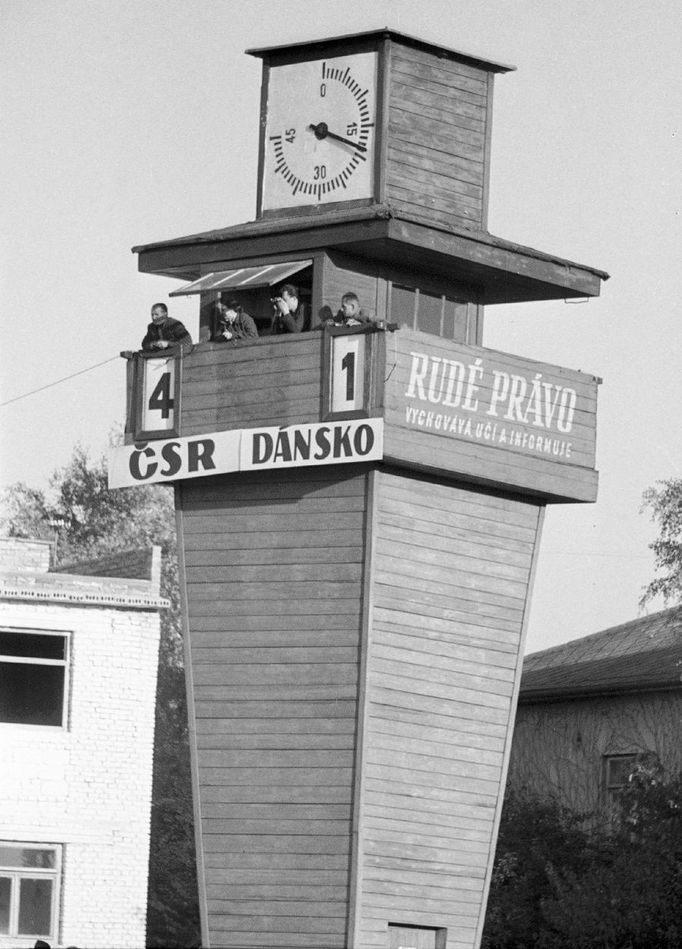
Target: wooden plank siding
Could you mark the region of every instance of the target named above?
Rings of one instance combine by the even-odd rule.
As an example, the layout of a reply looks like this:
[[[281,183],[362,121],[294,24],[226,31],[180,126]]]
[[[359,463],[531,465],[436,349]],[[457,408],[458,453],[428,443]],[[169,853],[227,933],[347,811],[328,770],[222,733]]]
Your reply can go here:
[[[300,336],[282,336],[263,339],[238,347],[221,344],[207,344],[196,348],[183,362],[181,434],[200,434],[232,428],[291,423],[302,419],[311,420],[319,418],[322,385],[321,334]]]
[[[511,729],[521,636],[540,508],[533,503],[382,467],[354,466],[263,472],[182,482],[177,493],[183,560],[201,870],[208,939],[215,946],[337,949],[385,947],[388,922],[448,927],[448,949],[472,949],[476,944]]]
[[[221,476],[202,482],[185,481],[178,492],[183,543],[196,753],[196,777],[203,856],[203,881],[211,946],[346,948],[358,689],[365,551],[366,466]]]
[[[325,256],[323,271],[323,302],[334,314],[339,310],[343,294],[350,291],[358,295],[361,307],[373,318],[386,319],[385,304],[385,278],[381,278],[374,272],[377,268],[358,261],[348,261],[341,255],[332,252]]]
[[[488,74],[485,70],[407,46],[393,44],[391,50],[388,107],[388,127],[389,145],[386,158],[386,195],[389,204],[441,224],[479,230],[484,229],[486,218],[486,174],[489,107],[489,89]]]
[[[462,459],[444,473],[440,443],[432,475],[414,472],[409,454],[399,469],[383,464],[284,469],[183,481],[177,491],[187,618],[194,764],[205,915],[210,945],[289,949],[385,948],[388,923],[448,927],[448,949],[477,946],[509,745],[522,634],[542,502],[453,481]],[[241,425],[261,394],[263,419],[270,422],[280,390],[272,376],[321,379],[320,335],[223,351],[198,350],[187,359],[182,412],[209,412],[208,429]],[[407,384],[403,357],[422,344],[443,358],[485,355],[494,364],[525,372],[529,361],[404,331],[387,339],[386,421],[391,422],[396,392]],[[290,396],[283,409],[285,422],[317,419],[320,405]],[[435,436],[404,431],[401,444]],[[549,378],[566,381],[565,370],[545,366]]]
[[[375,475],[370,623],[368,635],[357,867],[357,905],[353,946],[385,948],[387,922],[448,928],[448,949],[469,949],[476,945],[510,741],[523,626],[541,508],[531,503],[382,467]]]

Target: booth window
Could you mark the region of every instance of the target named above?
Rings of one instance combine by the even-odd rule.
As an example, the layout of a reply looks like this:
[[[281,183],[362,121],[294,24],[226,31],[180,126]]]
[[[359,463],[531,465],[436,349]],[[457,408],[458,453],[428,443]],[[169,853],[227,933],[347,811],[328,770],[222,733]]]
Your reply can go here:
[[[458,342],[476,343],[477,309],[476,304],[447,295],[436,294],[428,291],[397,284],[391,284],[390,320],[400,325]]]
[[[272,298],[276,290],[285,283],[292,283],[299,288],[299,299],[305,305],[308,316],[304,330],[311,329],[311,307],[313,263],[311,258],[280,263],[264,264],[208,273],[170,293],[170,297],[193,295],[200,295],[212,305],[220,299],[224,301],[233,297],[255,321],[260,335],[268,335],[273,315]]]
[[[67,671],[69,638],[66,634],[35,630],[2,629],[0,633],[0,722],[18,724],[49,726],[64,726],[65,720]]]
[[[9,842],[0,841],[0,937],[24,938],[51,940],[56,939],[59,880],[61,865],[61,845]]]

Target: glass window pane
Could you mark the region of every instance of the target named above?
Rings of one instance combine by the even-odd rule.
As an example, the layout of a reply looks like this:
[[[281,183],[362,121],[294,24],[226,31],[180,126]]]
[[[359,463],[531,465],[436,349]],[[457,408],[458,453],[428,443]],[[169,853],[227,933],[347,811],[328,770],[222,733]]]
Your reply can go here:
[[[20,897],[18,933],[22,935],[50,935],[51,917],[53,881],[49,879],[32,879],[22,878],[20,882]]]
[[[393,285],[391,289],[390,321],[403,326],[413,327],[414,323],[415,292],[414,290],[403,286]]]
[[[0,721],[9,723],[47,725],[62,725],[65,668],[32,664],[0,662]]]
[[[48,869],[54,869],[56,864],[56,856],[54,850],[31,848],[24,848],[23,853],[24,867]]]
[[[50,935],[51,919],[53,881],[49,879],[32,879],[22,878],[20,882],[20,895],[18,933],[22,935]]]
[[[56,852],[52,849],[46,849],[22,847],[18,846],[0,845],[0,866],[4,867],[31,868],[40,868],[53,869],[56,865]]]
[[[469,304],[460,302],[453,301],[455,313],[455,325],[453,338],[460,341],[475,343],[475,338],[467,339],[468,320]]]
[[[610,786],[622,786],[627,784],[630,775],[635,763],[635,755],[625,757],[608,759],[608,767],[607,784]]]
[[[420,291],[418,303],[417,329],[427,333],[440,336],[441,330],[442,297]]]
[[[64,660],[66,656],[66,637],[57,635],[45,635],[30,633],[21,633],[6,631],[0,631],[0,655],[47,659]]]
[[[10,907],[12,882],[11,878],[5,877],[0,877],[0,934],[9,934],[9,929]]]
[[[444,305],[443,324],[443,330],[442,334],[445,339],[456,339],[459,341],[463,341],[463,337],[455,336],[455,304],[450,300],[446,298]]]

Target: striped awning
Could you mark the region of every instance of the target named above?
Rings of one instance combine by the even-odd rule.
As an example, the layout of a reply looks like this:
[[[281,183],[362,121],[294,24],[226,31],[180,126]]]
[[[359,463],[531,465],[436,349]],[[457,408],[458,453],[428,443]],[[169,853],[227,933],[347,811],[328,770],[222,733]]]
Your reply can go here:
[[[174,297],[184,295],[198,294],[209,291],[220,291],[229,289],[240,290],[274,285],[311,265],[312,259],[251,267],[246,267],[233,270],[210,273],[171,292],[169,296]]]

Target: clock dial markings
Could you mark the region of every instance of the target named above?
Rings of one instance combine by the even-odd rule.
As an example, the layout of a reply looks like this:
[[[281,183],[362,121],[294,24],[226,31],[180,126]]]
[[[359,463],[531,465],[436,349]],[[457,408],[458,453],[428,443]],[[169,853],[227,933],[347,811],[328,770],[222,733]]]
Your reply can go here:
[[[372,110],[375,106],[372,73],[377,61],[362,54],[349,60],[327,60],[283,67],[282,80],[269,104],[266,137],[271,157],[265,162],[274,183],[264,206],[286,205],[286,195],[296,199],[292,204],[305,204],[307,199],[320,202],[355,196],[359,186],[369,193],[366,169],[374,166],[366,159],[374,153]],[[317,102],[315,122],[306,121],[311,96]]]

